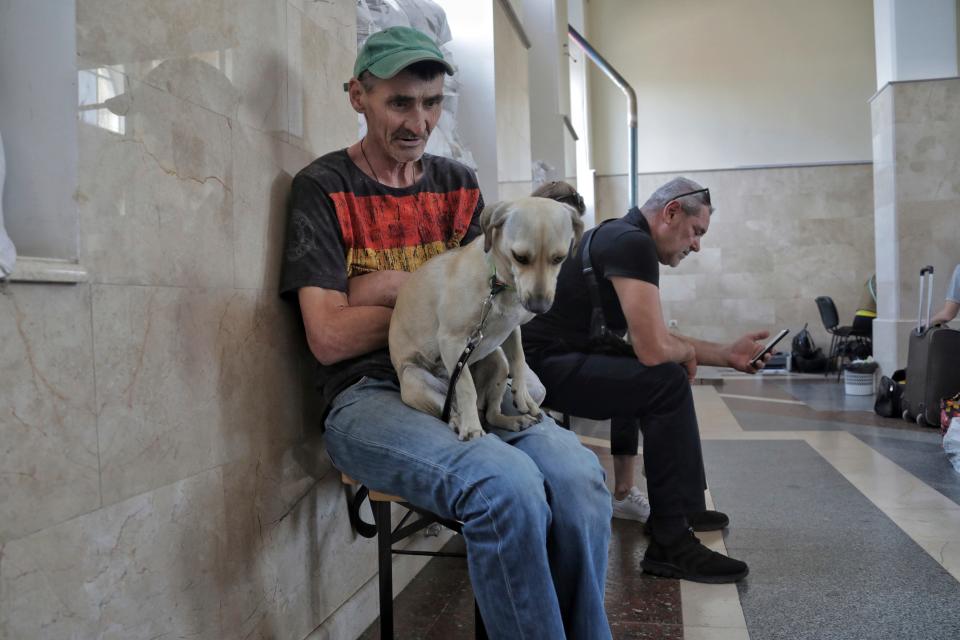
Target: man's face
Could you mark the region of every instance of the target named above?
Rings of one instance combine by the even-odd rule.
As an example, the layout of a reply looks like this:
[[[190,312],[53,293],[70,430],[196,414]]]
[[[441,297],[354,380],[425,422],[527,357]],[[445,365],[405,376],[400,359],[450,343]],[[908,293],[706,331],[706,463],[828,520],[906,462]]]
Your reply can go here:
[[[670,201],[662,212],[664,225],[664,229],[657,241],[658,256],[661,263],[675,268],[692,251],[697,253],[700,249],[700,239],[707,232],[710,222],[710,215],[708,207],[702,206],[698,215],[687,215],[677,201]]]
[[[358,112],[364,114],[367,123],[366,150],[374,149],[398,163],[416,162],[423,155],[428,137],[441,115],[444,77],[442,73],[432,80],[422,80],[406,70],[389,79],[374,79],[373,87],[367,90],[356,80],[352,80],[350,92],[351,103]]]

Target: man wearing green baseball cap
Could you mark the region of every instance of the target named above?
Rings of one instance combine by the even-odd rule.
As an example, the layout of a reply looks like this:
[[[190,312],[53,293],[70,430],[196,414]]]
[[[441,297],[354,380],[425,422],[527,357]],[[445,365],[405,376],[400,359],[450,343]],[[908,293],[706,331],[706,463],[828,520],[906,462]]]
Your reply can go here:
[[[426,143],[441,114],[444,74],[454,71],[435,44],[425,35],[407,27],[395,27],[373,34],[360,51],[347,89],[352,107],[366,118],[367,134],[348,148],[323,155],[302,170],[293,180],[280,294],[299,304],[309,346],[317,360],[326,449],[338,469],[369,487],[402,496],[413,504],[463,524],[471,581],[490,638],[611,638],[603,600],[612,503],[597,459],[576,437],[547,418],[518,433],[491,428],[484,437],[463,443],[443,421],[405,405],[385,346],[396,291],[407,276],[429,258],[477,238],[483,202],[474,172],[458,162],[425,153]]]

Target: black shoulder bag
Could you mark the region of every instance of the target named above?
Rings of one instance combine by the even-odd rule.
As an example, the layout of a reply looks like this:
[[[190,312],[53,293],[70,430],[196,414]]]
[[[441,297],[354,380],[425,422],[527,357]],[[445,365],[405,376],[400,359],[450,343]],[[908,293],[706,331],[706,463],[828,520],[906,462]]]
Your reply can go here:
[[[583,245],[581,259],[582,271],[587,287],[592,307],[591,312],[589,334],[587,348],[588,352],[609,355],[627,355],[631,357],[635,355],[632,346],[621,336],[612,331],[608,328],[599,293],[599,284],[592,263],[590,252],[593,233],[607,221],[585,233],[582,241]]]

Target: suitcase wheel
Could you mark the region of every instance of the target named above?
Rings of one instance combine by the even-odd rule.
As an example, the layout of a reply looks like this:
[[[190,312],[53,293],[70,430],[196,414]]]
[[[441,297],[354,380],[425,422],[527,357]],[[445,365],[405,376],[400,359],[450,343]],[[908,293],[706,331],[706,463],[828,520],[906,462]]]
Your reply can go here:
[[[916,423],[918,426],[925,427],[929,426],[923,413],[916,415]]]
[[[908,409],[904,409],[906,410],[903,410],[902,415],[903,420],[910,422],[913,422],[913,417]]]

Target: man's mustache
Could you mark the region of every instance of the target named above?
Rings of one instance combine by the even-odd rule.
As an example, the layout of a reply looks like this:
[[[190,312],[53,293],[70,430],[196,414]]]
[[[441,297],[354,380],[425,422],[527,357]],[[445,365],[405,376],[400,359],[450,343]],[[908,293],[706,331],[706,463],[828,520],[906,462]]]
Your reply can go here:
[[[408,138],[414,138],[421,139],[425,141],[427,140],[430,134],[429,129],[425,134],[421,135],[408,131],[402,131],[398,132],[393,135],[393,139]]]

